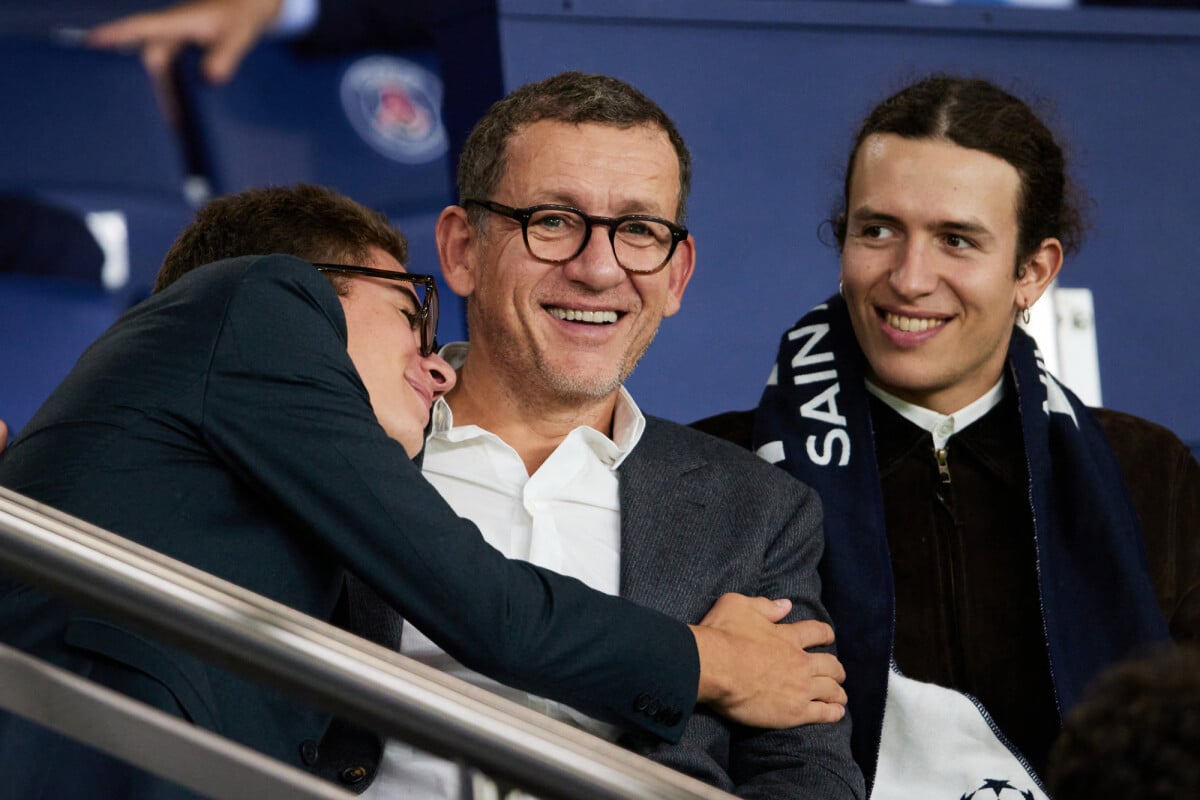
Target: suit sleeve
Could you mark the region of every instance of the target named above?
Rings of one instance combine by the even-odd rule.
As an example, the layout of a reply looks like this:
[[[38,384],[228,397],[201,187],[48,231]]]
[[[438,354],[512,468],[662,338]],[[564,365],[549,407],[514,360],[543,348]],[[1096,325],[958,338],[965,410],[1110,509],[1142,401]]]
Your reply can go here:
[[[296,520],[297,546],[326,548],[458,660],[504,683],[575,706],[589,714],[671,740],[677,740],[693,707],[700,669],[694,639],[686,626],[659,613],[591,590],[579,582],[503,556],[487,544],[472,523],[458,517],[422,477],[399,444],[389,439],[375,420],[367,394],[345,350],[345,319],[332,289],[308,264],[274,255],[255,261],[230,301],[206,379],[202,428],[211,448],[248,489],[265,495]],[[643,712],[646,695],[680,714],[652,717]]]
[[[865,793],[862,775],[850,752],[850,720],[848,715],[837,723],[804,725],[784,730],[764,730],[731,725],[729,773],[738,796],[746,798],[863,798]],[[817,619],[833,624],[820,599],[821,585],[817,569],[824,543],[819,499],[814,491],[787,476],[780,476],[791,491],[793,509],[766,552],[759,595],[791,598],[794,608],[786,621]],[[811,649],[834,653],[834,646]]]
[[[788,620],[813,619],[831,621],[820,600],[821,585],[817,570],[823,548],[820,502],[813,490],[750,453],[675,424],[650,418],[641,441],[621,466],[622,542],[622,594],[686,621],[697,621],[722,592],[790,598],[795,606]],[[656,761],[748,798],[862,798],[864,781],[850,751],[849,721],[771,731],[735,725],[699,706],[678,745],[629,743]]]

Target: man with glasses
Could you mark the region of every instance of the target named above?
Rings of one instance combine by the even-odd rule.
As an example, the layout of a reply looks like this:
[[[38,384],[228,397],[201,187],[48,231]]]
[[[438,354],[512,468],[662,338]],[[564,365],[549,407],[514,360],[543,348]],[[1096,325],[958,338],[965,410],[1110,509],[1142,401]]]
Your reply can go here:
[[[568,72],[518,90],[491,108],[469,137],[458,169],[461,204],[444,209],[436,229],[445,282],[466,300],[470,343],[449,343],[441,353],[461,371],[457,388],[435,403],[422,471],[454,508],[477,523],[488,542],[504,553],[578,578],[594,588],[629,598],[689,623],[701,620],[714,599],[726,592],[789,598],[812,653],[790,677],[803,683],[811,701],[804,725],[784,730],[757,730],[724,722],[711,708],[699,707],[676,747],[618,734],[612,727],[536,696],[495,684],[448,658],[409,620],[403,628],[401,652],[641,751],[652,758],[747,797],[862,797],[862,781],[850,755],[840,665],[830,653],[832,639],[815,572],[822,548],[819,502],[810,490],[741,450],[664,420],[644,416],[622,384],[651,341],[662,318],[676,313],[695,264],[694,241],[681,223],[690,179],[690,157],[672,122],[654,103],[620,80]],[[379,776],[364,796],[456,797],[461,783],[455,766],[389,742]],[[651,697],[636,704],[648,717],[673,719],[673,712]]]
[[[405,242],[386,220],[327,189],[260,189],[217,199],[205,207],[168,253],[155,295],[132,310],[97,341],[0,459],[1,484],[323,620],[336,621],[366,636],[374,623],[389,624],[370,588],[468,665],[514,686],[546,695],[651,737],[677,740],[698,698],[750,725],[801,720],[792,672],[807,662],[789,627],[773,625],[786,606],[748,597],[720,603],[701,625],[691,626],[541,569],[503,558],[422,479],[411,459],[421,450],[431,405],[454,384],[454,373],[435,352],[436,296],[432,278],[404,273]],[[378,756],[379,742],[277,693],[0,574],[0,640],[291,764],[352,786],[365,786],[364,759]],[[0,713],[0,757],[6,797],[176,797],[192,795],[10,715]]]

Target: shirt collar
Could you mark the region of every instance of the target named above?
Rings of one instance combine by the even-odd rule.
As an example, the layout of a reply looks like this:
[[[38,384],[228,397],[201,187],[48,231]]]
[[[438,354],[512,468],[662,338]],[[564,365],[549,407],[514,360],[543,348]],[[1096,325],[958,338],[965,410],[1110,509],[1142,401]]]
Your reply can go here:
[[[981,418],[1000,403],[1006,392],[1003,375],[987,393],[951,415],[945,415],[909,402],[886,391],[867,380],[865,384],[868,391],[913,424],[929,432],[933,438],[934,448],[940,450],[944,447],[953,434],[960,432]]]
[[[575,430],[583,440],[610,469],[616,470],[640,440],[646,425],[645,417],[625,387],[620,386],[615,404],[612,439],[591,427],[581,426]],[[439,397],[433,405],[429,438],[441,437],[454,441],[461,441],[477,436],[495,436],[478,426],[470,425],[455,428],[452,410],[444,397]],[[438,353],[456,370],[461,368],[469,350],[469,342],[451,342],[442,347]]]

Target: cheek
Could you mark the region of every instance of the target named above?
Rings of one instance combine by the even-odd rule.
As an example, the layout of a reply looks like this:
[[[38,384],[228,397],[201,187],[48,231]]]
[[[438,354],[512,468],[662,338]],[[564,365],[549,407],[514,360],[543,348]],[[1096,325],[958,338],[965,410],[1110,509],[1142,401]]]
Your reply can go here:
[[[848,301],[855,297],[865,289],[873,281],[874,274],[863,254],[855,253],[843,254],[839,276],[842,286],[843,294]]]
[[[949,282],[964,305],[973,306],[989,317],[1008,317],[1014,312],[1017,284],[1008,276],[1001,278],[979,276],[981,279],[973,280],[963,276]]]

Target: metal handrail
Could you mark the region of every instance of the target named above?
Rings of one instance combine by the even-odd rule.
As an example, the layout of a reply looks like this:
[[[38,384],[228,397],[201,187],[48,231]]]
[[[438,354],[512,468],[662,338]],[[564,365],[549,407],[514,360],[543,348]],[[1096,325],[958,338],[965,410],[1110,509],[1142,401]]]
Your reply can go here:
[[[666,800],[727,800],[733,796],[645,759],[619,747],[454,678],[235,585],[0,487],[0,570],[136,626],[157,637],[270,684],[386,736],[401,739],[437,755],[461,760],[550,800],[618,800],[622,798],[662,798]]]
[[[335,785],[163,711],[5,645],[0,645],[0,707],[40,725],[200,794],[213,797],[253,797],[262,800],[348,800],[355,795]]]

